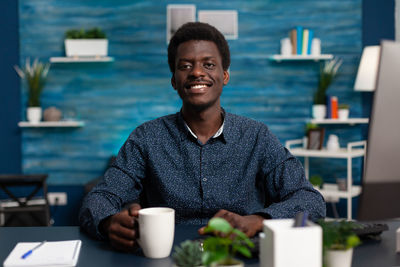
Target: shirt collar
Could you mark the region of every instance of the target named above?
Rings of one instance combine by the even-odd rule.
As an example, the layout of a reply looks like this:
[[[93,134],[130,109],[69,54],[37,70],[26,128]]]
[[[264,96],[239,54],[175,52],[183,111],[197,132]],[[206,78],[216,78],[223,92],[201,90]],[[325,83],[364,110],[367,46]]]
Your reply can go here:
[[[225,117],[223,113],[222,115],[224,119],[222,124],[218,131],[212,136],[212,138],[216,138],[220,136],[222,134],[224,127],[225,121]],[[196,134],[191,130],[188,124],[184,121],[184,123],[191,135],[197,139],[198,138]]]
[[[221,110],[223,117],[223,124],[213,137],[214,138],[221,137],[226,142],[230,142],[235,140],[238,135],[238,129],[235,129],[234,124],[234,115],[226,112],[222,107]],[[187,125],[183,118],[182,111],[181,111],[179,112],[178,113],[178,123],[180,130],[181,128],[182,133],[181,135],[182,141],[187,138],[188,134],[193,137],[197,139],[196,135],[195,135]]]

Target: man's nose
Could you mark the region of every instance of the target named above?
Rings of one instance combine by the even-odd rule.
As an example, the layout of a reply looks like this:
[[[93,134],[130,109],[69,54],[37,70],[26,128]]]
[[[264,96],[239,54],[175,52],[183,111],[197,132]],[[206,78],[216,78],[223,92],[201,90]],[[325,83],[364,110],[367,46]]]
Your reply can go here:
[[[200,77],[205,75],[203,66],[200,64],[194,64],[193,69],[192,67],[191,75],[196,77]]]

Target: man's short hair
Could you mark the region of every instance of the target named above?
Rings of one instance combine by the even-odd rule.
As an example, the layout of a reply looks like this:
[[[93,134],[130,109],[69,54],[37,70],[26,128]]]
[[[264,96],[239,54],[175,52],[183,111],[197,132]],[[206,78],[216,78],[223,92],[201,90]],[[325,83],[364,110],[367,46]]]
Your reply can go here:
[[[175,71],[175,63],[178,46],[183,43],[188,41],[195,40],[210,41],[215,43],[220,53],[222,60],[222,66],[224,70],[228,69],[230,65],[230,55],[229,46],[226,40],[222,34],[214,27],[206,23],[196,22],[190,22],[181,26],[173,36],[170,41],[168,48],[168,61],[169,67],[172,73],[176,72]]]

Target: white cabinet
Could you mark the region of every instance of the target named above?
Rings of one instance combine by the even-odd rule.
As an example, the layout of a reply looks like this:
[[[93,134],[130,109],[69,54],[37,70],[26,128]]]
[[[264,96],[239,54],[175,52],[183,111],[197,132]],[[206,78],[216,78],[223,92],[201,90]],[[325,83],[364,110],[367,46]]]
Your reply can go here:
[[[343,159],[347,160],[347,190],[343,191],[339,190],[337,184],[325,184],[323,189],[319,190],[327,202],[337,202],[339,198],[343,198],[347,200],[347,219],[352,220],[352,198],[361,194],[361,186],[353,185],[352,166],[352,158],[363,157],[365,164],[365,160],[367,141],[349,142],[346,148],[334,151],[329,151],[325,149],[319,150],[311,150],[303,148],[303,139],[288,140],[285,145],[295,157],[304,157],[304,165],[306,177],[309,180],[309,171],[310,169],[309,158],[320,158]]]

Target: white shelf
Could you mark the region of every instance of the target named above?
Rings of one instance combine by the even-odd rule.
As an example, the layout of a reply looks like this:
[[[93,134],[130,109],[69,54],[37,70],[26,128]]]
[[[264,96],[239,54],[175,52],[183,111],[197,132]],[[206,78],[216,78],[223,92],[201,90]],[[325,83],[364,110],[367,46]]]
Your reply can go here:
[[[331,158],[343,158],[345,159],[351,157],[349,158],[359,157],[364,155],[365,151],[364,149],[355,149],[349,150],[344,148],[336,151],[329,151],[326,149],[316,150],[312,150],[301,148],[290,148],[290,152],[295,156],[308,157]]]
[[[324,189],[324,187],[321,189],[317,189],[324,197],[329,198],[346,198],[350,195],[351,197],[355,197],[360,195],[362,190],[361,186],[357,185],[352,185],[350,191],[342,191],[337,188],[333,189],[329,188],[330,189]],[[334,186],[336,186],[336,184],[331,184]]]
[[[33,123],[25,121],[21,121],[23,122],[19,122],[18,125],[20,127],[31,127],[35,128],[44,127],[82,127],[86,124],[82,121],[42,121],[38,123]]]
[[[351,125],[358,124],[367,124],[369,123],[369,119],[367,118],[350,118],[346,120],[332,119],[311,119],[310,122],[314,124],[347,124]]]
[[[99,62],[113,62],[115,58],[111,57],[51,57],[50,60],[51,63],[80,63]]]
[[[277,54],[279,55],[273,55],[269,57],[270,60],[277,61],[277,62],[284,61],[297,61],[312,60],[316,61],[323,60],[328,60],[333,59],[333,55],[331,54],[322,54],[317,56],[315,55],[281,55]]]

